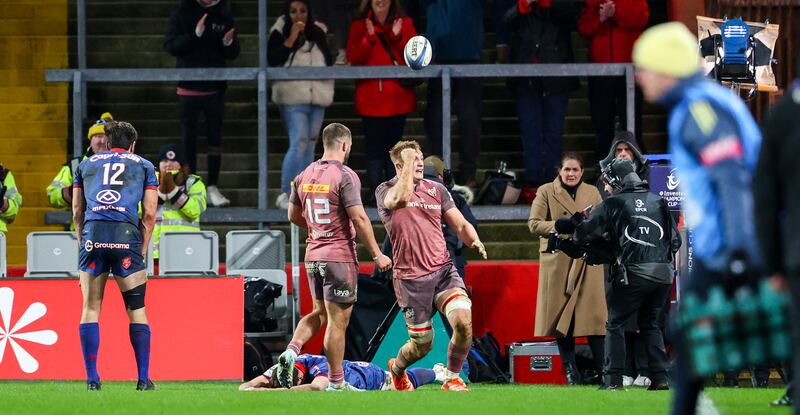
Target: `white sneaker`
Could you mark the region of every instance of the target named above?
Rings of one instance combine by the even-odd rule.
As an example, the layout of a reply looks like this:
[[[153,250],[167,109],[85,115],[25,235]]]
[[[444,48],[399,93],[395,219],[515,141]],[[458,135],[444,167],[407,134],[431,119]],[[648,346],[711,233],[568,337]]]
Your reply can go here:
[[[344,49],[340,49],[335,60],[334,65],[343,66],[349,66],[350,64],[346,56],[346,53]]]
[[[434,371],[435,375],[435,380],[439,383],[443,383],[446,379],[446,367],[443,363],[438,363],[433,366],[432,370]]]
[[[286,210],[288,210],[289,204],[289,197],[287,193],[281,193],[276,199],[275,204],[276,208]]]
[[[623,375],[623,386],[628,387],[632,385],[633,385],[634,379],[633,377]]]
[[[646,387],[650,386],[652,382],[651,383],[651,379],[645,376],[641,375],[640,375],[633,381],[633,386]]]
[[[332,384],[331,382],[326,390],[330,392],[343,392],[341,391],[350,392],[362,392],[363,390],[353,386],[347,382],[344,382],[338,385]]]
[[[207,187],[207,195],[208,201],[212,206],[217,207],[221,207],[229,205],[231,203],[229,199],[222,195],[216,185],[212,185]]]

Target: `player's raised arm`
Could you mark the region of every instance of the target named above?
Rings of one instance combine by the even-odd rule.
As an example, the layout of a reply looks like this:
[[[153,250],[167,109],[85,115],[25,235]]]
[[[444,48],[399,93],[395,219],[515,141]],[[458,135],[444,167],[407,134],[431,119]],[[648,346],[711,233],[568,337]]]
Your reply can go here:
[[[453,207],[445,211],[443,215],[446,222],[449,226],[456,230],[459,237],[466,245],[476,249],[483,259],[487,259],[487,254],[485,248],[472,224],[469,223],[463,215],[457,208]]]
[[[412,148],[405,148],[400,155],[401,160],[395,163],[395,167],[399,170],[397,183],[389,189],[384,199],[384,205],[389,209],[394,210],[404,208],[412,194],[414,187],[414,170],[424,168],[422,164],[422,154],[418,151]]]

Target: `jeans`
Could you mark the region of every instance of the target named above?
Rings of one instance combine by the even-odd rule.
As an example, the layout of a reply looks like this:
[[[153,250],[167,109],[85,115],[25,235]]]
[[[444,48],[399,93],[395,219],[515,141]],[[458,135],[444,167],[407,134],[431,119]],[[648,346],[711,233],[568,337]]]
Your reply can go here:
[[[626,351],[624,331],[626,324],[633,314],[638,313],[638,325],[640,332],[640,339],[645,342],[647,352],[649,368],[648,372],[654,384],[664,383],[667,379],[666,375],[667,361],[663,337],[659,321],[659,316],[671,289],[671,284],[665,284],[657,283],[635,275],[630,275],[629,285],[615,285],[609,297],[607,331],[605,339],[605,347],[606,359],[605,366],[606,384],[621,385],[626,359]]]
[[[389,151],[394,144],[401,140],[403,133],[407,114],[385,117],[375,117],[363,116],[363,125],[367,159],[367,169],[368,185],[370,189],[370,194],[374,196],[374,191],[379,184],[393,177],[396,173],[392,163],[389,157]]]
[[[179,103],[182,138],[186,154],[186,159],[192,171],[197,172],[197,142],[199,114],[203,113],[207,130],[206,134],[208,146],[208,177],[206,184],[210,186],[217,184],[220,170],[222,149],[221,139],[221,132],[223,120],[224,104],[224,90],[210,95],[200,96],[179,96]]]
[[[291,189],[290,184],[293,179],[314,160],[315,145],[320,132],[326,108],[310,104],[295,104],[293,105],[281,105],[279,109],[289,137],[289,147],[282,164],[281,181],[281,191],[288,194]]]
[[[567,93],[551,93],[543,91],[539,85],[519,82],[516,86],[516,106],[519,119],[525,169],[525,178],[528,185],[537,186],[551,181],[555,178],[558,165],[563,154],[562,135],[569,97]]]
[[[451,83],[453,103],[453,109],[458,119],[458,132],[459,138],[457,145],[460,162],[459,168],[464,182],[475,179],[480,148],[482,92],[479,78],[452,78]],[[424,122],[429,149],[431,154],[441,156],[443,151],[442,134],[442,84],[440,78],[433,78],[428,82],[427,97],[428,101]]]

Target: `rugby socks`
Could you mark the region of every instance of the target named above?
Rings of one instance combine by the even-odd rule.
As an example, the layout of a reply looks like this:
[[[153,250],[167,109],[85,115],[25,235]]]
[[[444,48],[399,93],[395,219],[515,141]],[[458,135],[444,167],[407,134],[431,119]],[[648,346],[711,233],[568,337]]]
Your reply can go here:
[[[447,374],[447,378],[450,379],[458,377],[463,367],[464,362],[466,359],[470,349],[460,347],[451,342],[448,345]]]
[[[287,347],[286,350],[289,350],[295,353],[295,355],[299,355],[302,347],[302,344],[294,340],[292,340]]]
[[[131,323],[129,327],[129,334],[131,343],[133,347],[137,364],[138,374],[138,379],[141,381],[149,381],[149,375],[150,343],[151,336],[151,332],[148,324]]]
[[[95,322],[93,323],[82,323],[79,327],[79,333],[87,377],[87,383],[95,382],[99,383],[99,376],[97,372],[97,357],[99,346],[100,337],[99,336],[99,324]]]
[[[343,384],[344,380],[344,374],[343,369],[339,369],[337,370],[331,370],[329,374],[329,380],[331,384],[335,385],[339,385]]]
[[[392,373],[396,376],[402,376],[402,374],[409,365],[408,359],[405,357],[404,350],[407,347],[404,345],[400,350],[393,365],[391,369]]]
[[[434,382],[436,377],[435,373],[432,369],[422,368],[412,368],[407,371],[410,380],[415,389],[427,384]]]

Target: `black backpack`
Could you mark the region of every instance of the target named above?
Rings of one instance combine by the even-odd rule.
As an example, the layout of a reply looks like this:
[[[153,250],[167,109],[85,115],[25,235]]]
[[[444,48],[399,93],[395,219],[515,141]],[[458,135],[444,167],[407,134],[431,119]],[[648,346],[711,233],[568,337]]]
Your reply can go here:
[[[243,377],[244,381],[249,381],[262,374],[270,367],[273,365],[272,355],[269,351],[258,338],[245,338],[244,343],[244,351],[243,360],[244,364],[243,371]]]
[[[509,383],[510,379],[508,371],[508,361],[502,356],[498,341],[489,331],[484,336],[474,339],[467,358],[469,367],[469,381],[474,382]]]
[[[261,278],[253,277],[247,277],[244,282],[244,308],[245,332],[269,332],[277,330],[277,321],[267,316],[267,313],[270,307],[274,307],[275,300],[280,297],[283,289],[282,285],[270,282]]]

